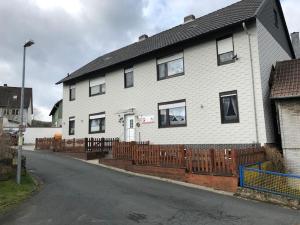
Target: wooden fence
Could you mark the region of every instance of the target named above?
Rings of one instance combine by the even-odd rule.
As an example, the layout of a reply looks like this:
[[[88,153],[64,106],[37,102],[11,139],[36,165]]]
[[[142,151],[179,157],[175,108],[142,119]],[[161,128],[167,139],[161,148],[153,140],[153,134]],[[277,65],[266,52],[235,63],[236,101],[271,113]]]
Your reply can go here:
[[[263,148],[252,148],[240,150],[234,149],[233,150],[221,149],[216,150],[214,149],[185,149],[183,145],[169,145],[171,146],[160,145],[138,144],[134,142],[129,143],[127,142],[114,142],[112,150],[114,159],[132,160],[135,165],[147,165],[165,167],[186,168],[187,171],[192,173],[207,174],[232,176],[237,176],[239,165],[243,165],[252,163],[265,161],[265,152]]]
[[[96,138],[68,139],[56,140],[53,138],[37,138],[36,141],[35,145],[35,149],[44,150],[52,150],[56,152],[67,152],[72,153],[72,152],[76,153],[85,152],[107,152],[111,150],[112,148],[112,143],[117,140],[119,139],[115,138]]]

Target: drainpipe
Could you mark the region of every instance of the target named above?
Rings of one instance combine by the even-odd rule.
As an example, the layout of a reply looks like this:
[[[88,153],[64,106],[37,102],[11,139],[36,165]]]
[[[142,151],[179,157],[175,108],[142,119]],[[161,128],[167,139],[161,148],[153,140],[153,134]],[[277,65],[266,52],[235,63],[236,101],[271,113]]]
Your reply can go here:
[[[245,32],[248,38],[249,48],[250,61],[251,67],[251,74],[252,88],[253,100],[254,110],[254,114],[256,137],[256,142],[257,144],[259,139],[258,135],[258,131],[257,114],[256,104],[255,87],[254,71],[253,62],[253,57],[251,43],[251,35],[248,30],[246,26],[245,22],[243,22],[242,25]]]

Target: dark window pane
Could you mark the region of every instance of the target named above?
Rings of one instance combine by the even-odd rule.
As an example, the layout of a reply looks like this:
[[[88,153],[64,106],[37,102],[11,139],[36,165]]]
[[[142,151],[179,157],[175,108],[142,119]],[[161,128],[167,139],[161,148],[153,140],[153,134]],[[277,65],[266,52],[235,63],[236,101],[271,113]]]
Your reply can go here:
[[[90,87],[90,95],[95,95],[100,93],[100,85],[96,85],[98,86],[94,86]]]
[[[159,110],[159,120],[160,126],[166,126],[167,124],[167,110],[165,109],[161,110]]]
[[[101,118],[101,131],[104,132],[105,130],[105,118]]]
[[[222,122],[228,123],[233,122],[238,122],[239,120],[238,108],[237,95],[222,96],[221,94],[221,104]]]
[[[233,60],[234,55],[233,51],[231,52],[229,52],[221,54],[217,57],[219,57],[219,63],[222,64],[226,63],[227,62],[232,62]]]
[[[179,107],[177,108],[170,108],[169,111],[169,124],[172,125],[182,125],[186,124],[185,115],[185,107]]]
[[[178,59],[167,63],[168,65],[168,76],[171,76],[176,74],[183,73],[183,59],[181,58],[182,59]]]
[[[125,87],[132,87],[133,85],[133,72],[129,72],[125,74]]]
[[[164,64],[159,64],[158,67],[158,73],[159,79],[165,78],[166,77],[167,69],[165,62]]]
[[[101,92],[99,93],[104,94],[106,93],[106,84],[101,84]]]
[[[100,130],[100,119],[93,119],[91,120],[90,121],[90,132],[93,132],[91,133],[95,132],[99,132]]]
[[[71,88],[70,91],[70,100],[75,100],[75,88]]]
[[[73,121],[69,121],[69,135],[73,135],[75,132],[75,120],[71,120]]]

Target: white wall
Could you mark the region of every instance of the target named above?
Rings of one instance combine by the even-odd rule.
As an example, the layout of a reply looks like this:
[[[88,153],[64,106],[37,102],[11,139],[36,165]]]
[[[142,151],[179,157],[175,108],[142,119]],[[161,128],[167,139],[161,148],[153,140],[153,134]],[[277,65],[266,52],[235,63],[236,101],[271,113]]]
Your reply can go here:
[[[217,67],[216,43],[215,39],[184,50],[185,75],[157,82],[156,67],[156,60],[154,59],[134,65],[134,88],[124,89],[123,69],[117,70],[106,75],[106,94],[89,97],[89,81],[85,80],[76,84],[76,100],[70,102],[68,86],[64,85],[63,96],[64,105],[63,114],[63,138],[102,137],[124,137],[124,129],[118,121],[118,111],[130,108],[136,108],[136,115],[154,115],[155,124],[142,125],[137,130],[136,135],[140,132],[142,140],[149,140],[155,143],[217,144],[221,143],[226,144],[251,143],[255,142],[255,128],[253,106],[250,60],[247,35],[242,31],[234,34],[234,48],[239,60],[234,63]],[[157,111],[157,103],[169,101],[186,99],[187,112],[187,127],[169,128],[158,128]],[[221,124],[220,111],[219,92],[237,90],[238,96],[240,123],[226,124]],[[96,113],[106,111],[106,134],[88,134],[88,118],[90,113]],[[68,120],[70,116],[76,116],[75,136],[68,136]],[[256,27],[249,28],[253,41],[253,50],[258,56],[257,49]],[[260,77],[259,63],[257,58],[254,62],[256,77]],[[266,135],[262,132],[259,139],[264,140]]]
[[[259,123],[260,129],[262,134],[266,134],[262,142],[263,143],[274,143],[274,126],[271,109],[271,105],[269,96],[270,90],[269,85],[269,81],[271,70],[273,65],[275,66],[277,61],[289,60],[291,58],[288,54],[278,43],[262,24],[258,19],[257,22],[257,37],[259,53],[258,56],[259,60],[261,79],[260,77],[261,84],[261,88],[256,91],[261,93],[257,97],[258,104],[258,110],[264,110],[258,114],[260,114]],[[259,81],[259,79],[256,80]]]
[[[24,143],[27,144],[31,144],[35,143],[35,139],[37,138],[41,138],[48,137],[46,138],[54,137],[54,134],[57,133],[62,133],[62,128],[26,128],[26,130],[24,134]]]

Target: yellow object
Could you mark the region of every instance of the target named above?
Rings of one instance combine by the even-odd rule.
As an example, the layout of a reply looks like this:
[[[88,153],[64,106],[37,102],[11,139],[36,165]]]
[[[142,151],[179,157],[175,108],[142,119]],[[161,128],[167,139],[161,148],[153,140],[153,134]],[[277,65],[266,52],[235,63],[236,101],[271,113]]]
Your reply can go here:
[[[60,132],[56,132],[54,135],[54,139],[57,140],[61,140],[62,138],[62,134]]]

